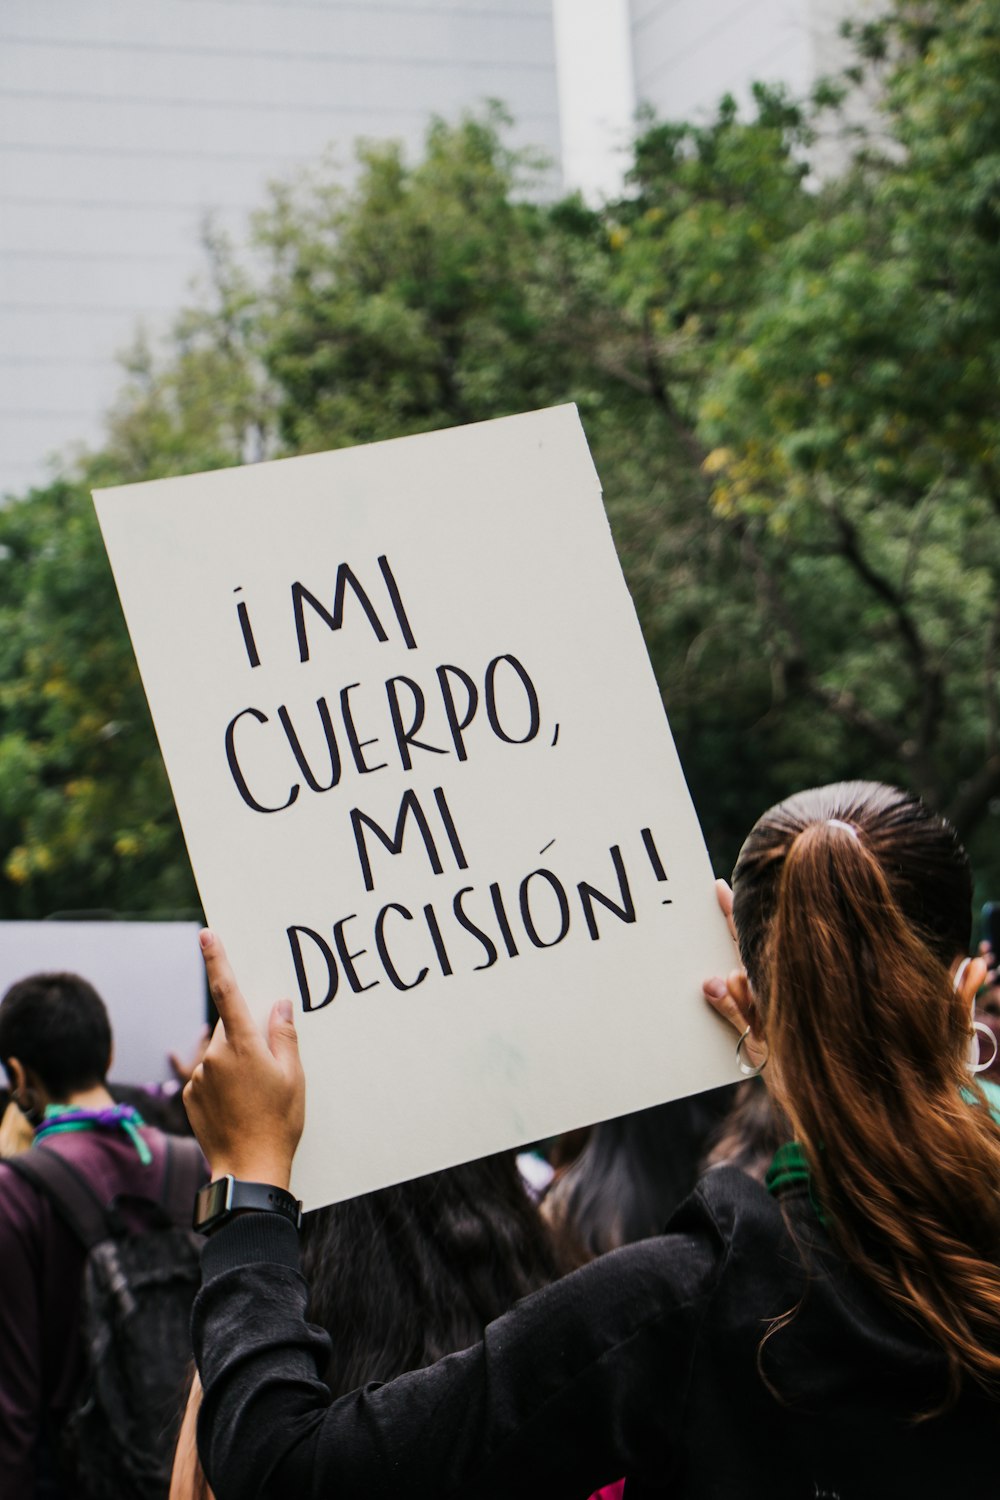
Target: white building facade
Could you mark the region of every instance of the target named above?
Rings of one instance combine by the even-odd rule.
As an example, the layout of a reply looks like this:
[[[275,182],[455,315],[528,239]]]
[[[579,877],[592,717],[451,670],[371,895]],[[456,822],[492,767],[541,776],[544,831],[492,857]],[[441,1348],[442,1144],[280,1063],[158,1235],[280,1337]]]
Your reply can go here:
[[[263,203],[267,182],[315,161],[327,147],[348,167],[356,137],[399,138],[415,153],[433,113],[450,120],[492,98],[504,101],[516,121],[512,143],[536,145],[558,164],[560,146],[552,0],[113,0],[4,0],[0,10],[0,491],[17,493],[46,476],[46,456],[81,440],[99,441],[101,418],[120,380],[115,353],[130,343],[140,322],[156,334],[181,305],[200,262],[200,233],[207,213],[239,235],[249,212]]]
[[[620,192],[637,105],[650,104],[660,118],[707,118],[727,91],[745,103],[751,80],[782,81],[796,93],[844,60],[837,27],[845,14],[876,5],[878,0],[3,0],[0,10],[0,493],[18,493],[47,477],[46,456],[100,440],[100,420],[121,381],[116,357],[142,325],[155,337],[183,303],[201,262],[200,235],[207,214],[239,239],[249,213],[264,202],[266,183],[313,162],[329,147],[348,174],[356,137],[398,138],[415,154],[432,114],[450,120],[499,99],[515,121],[510,143],[538,148],[552,160],[551,190],[578,187],[595,200]]]
[[[629,0],[630,37],[637,102],[651,105],[660,118],[694,119],[712,112],[722,95],[732,94],[740,104],[747,104],[751,82],[783,83],[795,95],[805,94],[814,80],[845,65],[847,50],[839,35],[844,19],[874,8],[868,0]]]

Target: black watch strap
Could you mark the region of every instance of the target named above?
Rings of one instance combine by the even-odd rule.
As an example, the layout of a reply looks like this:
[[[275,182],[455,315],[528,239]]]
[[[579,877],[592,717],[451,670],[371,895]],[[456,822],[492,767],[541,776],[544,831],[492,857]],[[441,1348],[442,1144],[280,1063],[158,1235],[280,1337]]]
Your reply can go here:
[[[204,1234],[212,1232],[237,1213],[250,1210],[276,1213],[292,1222],[297,1229],[301,1225],[302,1205],[289,1191],[269,1184],[243,1181],[228,1175],[208,1184],[196,1194],[193,1222],[194,1230]]]

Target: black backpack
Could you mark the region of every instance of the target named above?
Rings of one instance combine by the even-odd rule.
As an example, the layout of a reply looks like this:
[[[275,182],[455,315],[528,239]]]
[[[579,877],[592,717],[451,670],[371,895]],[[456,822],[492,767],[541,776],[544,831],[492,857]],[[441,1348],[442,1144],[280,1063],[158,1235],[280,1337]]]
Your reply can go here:
[[[122,1196],[105,1205],[73,1162],[42,1144],[4,1163],[41,1191],[87,1250],[81,1290],[81,1333],[85,1367],[76,1400],[57,1442],[59,1461],[76,1500],[167,1500],[175,1447],[191,1372],[190,1314],[200,1282],[200,1237],[189,1229],[195,1194],[207,1176],[201,1154],[194,1140],[165,1137],[167,1150],[162,1191],[158,1200]],[[146,1227],[139,1233],[126,1230],[118,1206],[141,1206]]]

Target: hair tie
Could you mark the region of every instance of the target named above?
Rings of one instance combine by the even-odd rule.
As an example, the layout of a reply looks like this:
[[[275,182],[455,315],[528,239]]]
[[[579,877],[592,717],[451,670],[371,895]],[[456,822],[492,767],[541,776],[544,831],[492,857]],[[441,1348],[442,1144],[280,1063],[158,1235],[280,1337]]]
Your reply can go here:
[[[845,821],[835,818],[830,818],[826,820],[828,826],[839,828],[848,832],[856,841],[861,842],[858,830],[855,826]]]

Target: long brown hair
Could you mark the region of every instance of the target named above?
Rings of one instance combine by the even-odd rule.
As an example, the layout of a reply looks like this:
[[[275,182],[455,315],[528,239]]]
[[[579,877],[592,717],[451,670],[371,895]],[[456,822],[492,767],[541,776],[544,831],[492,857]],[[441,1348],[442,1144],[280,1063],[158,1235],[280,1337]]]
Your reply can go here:
[[[742,849],[733,875],[735,923],[769,1056],[769,1083],[807,1155],[815,1187],[834,1238],[855,1268],[942,1349],[948,1364],[943,1407],[954,1402],[966,1375],[996,1394],[1000,1386],[1000,1132],[980,1094],[978,1106],[961,1097],[974,1084],[965,1067],[970,1025],[955,995],[949,969],[970,944],[972,881],[967,857],[950,825],[908,793],[874,783],[850,782],[807,791],[773,808],[759,820]]]

